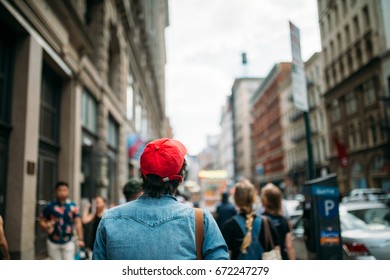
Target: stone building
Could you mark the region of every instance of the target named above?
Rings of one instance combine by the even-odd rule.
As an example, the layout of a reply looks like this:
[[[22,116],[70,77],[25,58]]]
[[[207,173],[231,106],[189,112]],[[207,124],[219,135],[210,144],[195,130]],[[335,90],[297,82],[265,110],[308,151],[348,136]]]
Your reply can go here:
[[[111,204],[118,204],[121,199],[121,190],[128,177],[136,175],[137,163],[137,153],[132,154],[129,159],[128,140],[135,135],[142,144],[153,138],[166,136],[169,130],[165,112],[164,72],[165,56],[164,30],[168,23],[168,1],[87,0],[37,1],[29,0],[23,1],[5,0],[0,2],[0,206],[0,212],[5,220],[5,230],[13,259],[32,259],[46,257],[45,235],[40,229],[37,222],[42,209],[53,197],[55,181],[60,180],[68,181],[72,197],[80,206],[98,194],[105,196]]]
[[[384,129],[387,120],[384,98],[389,96],[389,72],[388,67],[390,42],[389,7],[388,1],[375,0],[371,1],[341,0],[335,1],[318,0],[318,7],[323,57],[325,81],[325,104],[327,112],[330,149],[330,171],[337,173],[341,191],[345,193],[355,188],[377,187],[390,190],[390,174],[389,164],[384,164],[390,160],[385,151],[389,148],[389,136]],[[342,155],[345,150],[347,155],[346,160]]]

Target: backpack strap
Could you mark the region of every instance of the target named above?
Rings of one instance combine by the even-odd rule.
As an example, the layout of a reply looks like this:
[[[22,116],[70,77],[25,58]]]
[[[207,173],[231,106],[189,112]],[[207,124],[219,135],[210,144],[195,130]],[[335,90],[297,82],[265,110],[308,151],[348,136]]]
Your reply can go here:
[[[202,249],[204,238],[204,222],[203,213],[202,209],[198,208],[194,208],[195,214],[195,221],[196,241],[196,251],[198,261],[203,259],[202,253]]]

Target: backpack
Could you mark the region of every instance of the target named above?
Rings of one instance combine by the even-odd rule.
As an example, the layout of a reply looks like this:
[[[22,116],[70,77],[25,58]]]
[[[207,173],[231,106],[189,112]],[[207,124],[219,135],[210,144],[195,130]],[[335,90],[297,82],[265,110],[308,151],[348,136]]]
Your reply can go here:
[[[260,231],[262,224],[262,219],[259,217],[257,215],[253,222],[252,229],[252,233],[251,244],[247,247],[247,251],[244,255],[241,251],[238,257],[238,260],[258,260],[262,259],[262,253],[265,251],[263,247],[259,241],[259,237]],[[237,222],[245,236],[247,232],[246,225],[246,220],[243,216],[239,215],[237,215],[232,218]]]

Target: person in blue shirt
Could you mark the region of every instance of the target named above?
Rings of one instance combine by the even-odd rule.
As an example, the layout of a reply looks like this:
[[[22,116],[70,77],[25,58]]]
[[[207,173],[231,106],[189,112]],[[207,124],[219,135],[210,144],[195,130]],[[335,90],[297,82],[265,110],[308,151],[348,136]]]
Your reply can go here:
[[[155,140],[147,144],[140,158],[140,170],[143,182],[143,188],[144,194],[137,199],[106,211],[98,227],[93,256],[93,260],[193,260],[197,259],[195,221],[195,213],[193,208],[178,201],[175,196],[179,184],[183,181],[186,168],[185,156],[187,150],[181,142],[172,139],[165,138]],[[202,259],[229,259],[227,246],[217,225],[210,212],[203,210],[204,236],[202,247]]]
[[[73,227],[75,227],[78,238],[78,244],[80,247],[84,247],[82,224],[79,209],[76,204],[68,198],[69,190],[69,185],[65,182],[57,182],[55,189],[55,200],[46,206],[40,218],[40,225],[42,229],[48,233],[47,246],[48,254],[51,259],[58,260],[73,260],[75,255],[75,244],[73,241]]]

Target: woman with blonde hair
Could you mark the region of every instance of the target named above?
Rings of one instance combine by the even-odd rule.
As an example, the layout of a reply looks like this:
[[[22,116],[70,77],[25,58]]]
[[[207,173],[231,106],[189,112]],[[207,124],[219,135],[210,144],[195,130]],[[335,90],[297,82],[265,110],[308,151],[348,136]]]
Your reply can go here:
[[[287,219],[283,216],[282,197],[282,193],[278,187],[270,183],[269,183],[261,189],[261,201],[263,206],[265,210],[264,213],[271,221],[275,227],[278,233],[279,239],[279,243],[281,247],[281,254],[283,260],[292,260],[296,259],[294,247],[293,240],[292,232]]]
[[[261,259],[263,252],[272,250],[267,243],[266,240],[262,217],[254,214],[253,207],[257,196],[255,188],[248,180],[244,180],[237,183],[234,187],[235,191],[234,196],[235,204],[239,209],[239,213],[224,224],[221,230],[229,249],[229,252],[232,260],[241,259]],[[278,247],[279,243],[276,230],[268,218],[264,219],[268,223],[275,248]]]

